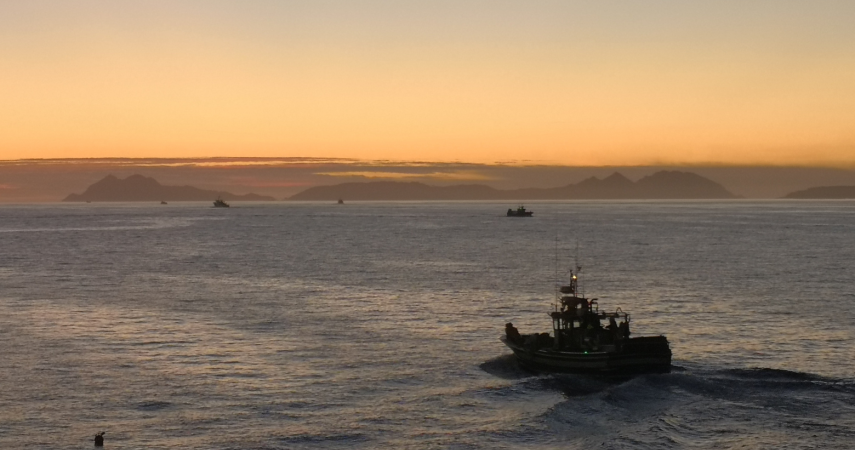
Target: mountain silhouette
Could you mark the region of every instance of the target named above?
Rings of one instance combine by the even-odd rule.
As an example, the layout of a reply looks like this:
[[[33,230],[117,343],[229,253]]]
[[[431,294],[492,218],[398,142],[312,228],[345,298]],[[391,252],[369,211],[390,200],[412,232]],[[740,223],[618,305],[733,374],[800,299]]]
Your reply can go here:
[[[691,172],[671,171],[661,171],[642,178],[635,183],[638,198],[663,199],[702,199],[725,198],[735,198],[736,196],[728,191],[721,185],[711,180]]]
[[[574,199],[728,199],[737,197],[719,184],[694,173],[674,171],[660,171],[634,182],[617,172],[603,179],[592,177],[575,184],[553,188],[531,188],[511,190],[500,190],[482,185],[457,185],[441,187],[415,182],[394,182],[390,181],[351,183],[312,187],[292,196],[289,200],[310,201],[331,201],[341,198],[349,200],[399,201],[414,200],[541,200]]]
[[[209,201],[219,197],[224,200],[253,201],[271,201],[276,199],[271,197],[254,194],[237,195],[228,192],[205,190],[190,186],[168,186],[162,185],[153,178],[137,175],[132,175],[124,179],[120,179],[112,175],[110,175],[91,185],[81,194],[70,194],[63,201],[67,202],[90,201],[113,201],[117,202],[140,201]]]
[[[823,186],[821,187],[814,187],[789,193],[783,198],[796,199],[855,199],[855,186]]]

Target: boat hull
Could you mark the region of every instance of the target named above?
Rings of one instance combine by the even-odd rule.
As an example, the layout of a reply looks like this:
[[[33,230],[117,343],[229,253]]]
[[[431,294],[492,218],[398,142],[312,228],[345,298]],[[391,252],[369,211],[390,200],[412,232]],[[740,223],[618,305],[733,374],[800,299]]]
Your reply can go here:
[[[503,335],[500,340],[513,351],[521,366],[533,370],[540,371],[578,373],[663,373],[670,372],[671,362],[671,352],[664,337],[630,339],[629,343],[623,351],[617,352],[593,352],[558,351],[551,349],[530,349],[523,345],[512,342]]]

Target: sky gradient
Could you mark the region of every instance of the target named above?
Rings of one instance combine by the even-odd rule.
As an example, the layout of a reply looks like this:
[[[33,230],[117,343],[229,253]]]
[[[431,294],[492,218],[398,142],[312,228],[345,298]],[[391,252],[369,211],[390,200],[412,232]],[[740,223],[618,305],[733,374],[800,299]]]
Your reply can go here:
[[[855,1],[540,1],[286,1],[44,1],[0,2],[0,159],[119,157],[206,157],[215,156],[314,157],[467,162],[521,162],[572,165],[727,164],[855,166]]]

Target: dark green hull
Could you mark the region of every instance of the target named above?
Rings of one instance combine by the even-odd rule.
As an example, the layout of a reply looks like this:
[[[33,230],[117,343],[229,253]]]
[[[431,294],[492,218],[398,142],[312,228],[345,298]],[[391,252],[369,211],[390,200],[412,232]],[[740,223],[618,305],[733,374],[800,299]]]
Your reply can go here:
[[[551,348],[529,348],[525,345],[512,342],[503,335],[500,339],[514,352],[521,366],[540,371],[578,373],[613,373],[617,374],[644,373],[661,373],[670,372],[671,362],[671,353],[667,340],[664,336],[632,338],[628,340],[621,351],[606,352],[602,351],[558,351]]]

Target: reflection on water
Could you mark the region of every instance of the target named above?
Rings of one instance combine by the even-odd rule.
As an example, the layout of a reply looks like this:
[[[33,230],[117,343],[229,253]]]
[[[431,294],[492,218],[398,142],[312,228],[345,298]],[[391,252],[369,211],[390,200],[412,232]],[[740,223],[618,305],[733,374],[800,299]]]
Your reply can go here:
[[[346,209],[316,204],[258,204],[222,211],[191,204],[171,206],[2,206],[0,214],[0,447],[89,448],[96,431],[107,430],[106,445],[121,448],[657,448],[801,447],[848,448],[855,435],[855,348],[852,343],[855,209],[851,203],[728,202],[585,202],[576,204],[539,204],[533,220],[507,220],[504,204],[350,203]],[[578,239],[586,293],[607,307],[632,312],[635,334],[665,333],[670,339],[677,369],[671,373],[621,379],[532,373],[521,370],[498,339],[506,322],[513,321],[523,333],[548,329],[557,234],[561,260],[568,265]]]

